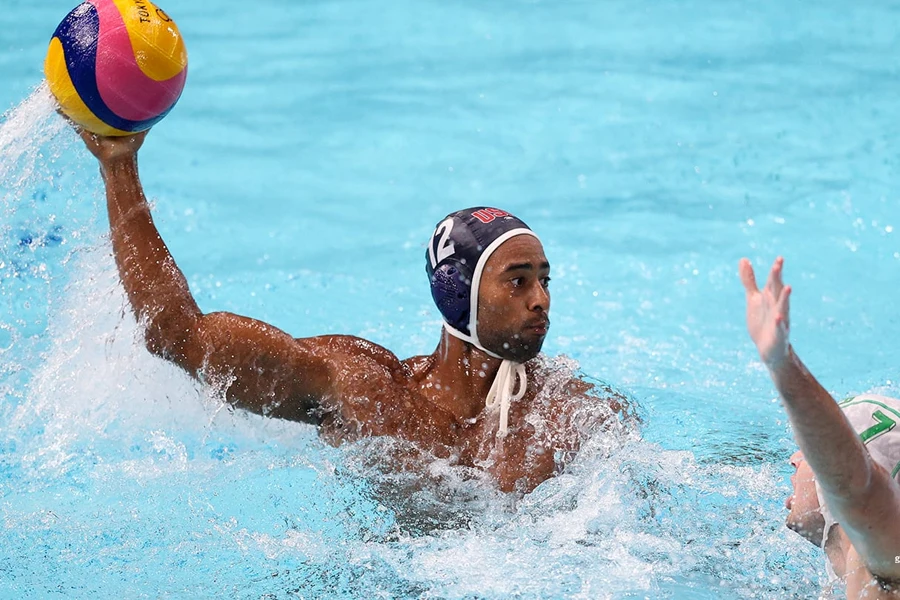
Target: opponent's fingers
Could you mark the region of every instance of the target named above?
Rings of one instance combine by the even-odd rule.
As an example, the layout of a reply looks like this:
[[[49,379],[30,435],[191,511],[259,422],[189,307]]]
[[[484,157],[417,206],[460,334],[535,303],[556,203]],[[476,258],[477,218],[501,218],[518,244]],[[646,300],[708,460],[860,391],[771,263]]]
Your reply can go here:
[[[777,305],[778,313],[784,321],[786,327],[789,327],[790,317],[789,318],[790,308],[790,296],[793,289],[789,286],[785,286],[777,300]]]
[[[759,291],[757,286],[754,272],[750,261],[746,258],[742,258],[739,262],[739,275],[742,283],[747,294],[755,293]]]
[[[769,275],[766,286],[772,293],[774,298],[778,298],[783,288],[782,272],[784,259],[781,257],[777,257],[773,263]]]

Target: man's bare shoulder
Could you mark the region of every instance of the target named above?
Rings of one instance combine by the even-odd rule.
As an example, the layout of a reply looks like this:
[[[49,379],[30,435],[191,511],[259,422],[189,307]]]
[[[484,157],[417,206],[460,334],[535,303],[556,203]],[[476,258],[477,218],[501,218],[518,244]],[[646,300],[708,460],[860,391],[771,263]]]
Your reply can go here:
[[[327,335],[310,338],[297,338],[296,343],[307,347],[306,351],[319,354],[329,363],[332,383],[332,395],[320,403],[319,417],[320,431],[328,442],[335,443],[376,435],[396,435],[413,441],[441,439],[436,424],[423,413],[421,398],[416,388],[415,362],[401,361],[393,352],[371,341],[349,335]]]
[[[401,361],[393,352],[382,346],[366,339],[348,335],[326,335],[308,338],[295,338],[296,342],[307,347],[310,352],[318,353],[333,363],[336,368],[351,368],[357,375],[375,372],[384,372],[395,384],[405,384],[412,378],[413,372],[406,361]]]

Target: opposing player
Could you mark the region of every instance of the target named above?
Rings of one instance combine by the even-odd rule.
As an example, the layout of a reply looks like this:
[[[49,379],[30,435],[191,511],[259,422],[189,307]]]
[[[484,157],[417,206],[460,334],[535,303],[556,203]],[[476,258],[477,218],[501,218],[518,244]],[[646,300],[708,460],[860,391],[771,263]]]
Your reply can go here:
[[[751,263],[745,258],[739,263],[740,276],[747,294],[747,323],[749,332],[782,398],[800,450],[789,459],[796,471],[792,478],[794,493],[786,503],[789,513],[786,525],[825,550],[829,573],[846,581],[848,598],[883,599],[900,597],[900,426],[900,400],[866,394],[838,404],[807,370],[789,343],[789,301],[791,289],[782,282],[783,258],[775,261],[763,290],[758,290]]]
[[[584,432],[583,413],[592,413],[594,429],[630,419],[624,397],[571,376],[552,386],[548,382],[549,367],[539,354],[550,324],[549,264],[539,239],[522,221],[500,209],[481,207],[452,213],[438,225],[427,250],[427,268],[433,296],[445,321],[437,349],[430,355],[401,360],[384,348],[355,336],[335,335],[297,339],[266,323],[225,312],[202,314],[153,222],[138,175],[137,154],[146,134],[120,138],[106,138],[81,132],[88,149],[98,158],[106,188],[112,245],[121,280],[138,321],[144,326],[148,350],[174,363],[198,379],[225,387],[225,398],[235,406],[272,417],[317,424],[323,437],[334,443],[364,436],[390,435],[406,439],[439,456],[489,471],[503,490],[528,491],[560,470],[560,459],[577,450]]]

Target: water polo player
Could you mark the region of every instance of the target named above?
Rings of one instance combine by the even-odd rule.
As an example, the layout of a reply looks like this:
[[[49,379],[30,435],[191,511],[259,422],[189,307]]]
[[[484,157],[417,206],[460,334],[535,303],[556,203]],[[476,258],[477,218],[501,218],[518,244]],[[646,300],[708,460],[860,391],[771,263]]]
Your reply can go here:
[[[778,258],[773,266],[763,291],[758,290],[751,264],[745,259],[740,262],[740,275],[747,294],[747,318],[748,330],[782,398],[800,449],[790,460],[796,471],[792,479],[794,493],[786,503],[789,513],[786,525],[825,550],[829,575],[846,581],[848,599],[900,598],[900,425],[900,400],[868,394],[838,404],[807,370],[789,343],[789,298],[791,289],[782,282],[783,259]]]
[[[548,383],[549,365],[538,356],[549,327],[550,296],[548,289],[550,267],[539,239],[522,221],[501,210],[484,207],[453,213],[438,224],[425,255],[432,293],[445,322],[436,352],[401,361],[387,349],[357,337],[336,335],[297,339],[270,325],[231,313],[202,314],[153,222],[139,179],[136,157],[145,135],[109,139],[82,132],[86,145],[99,160],[106,188],[113,250],[123,285],[138,321],[145,324],[145,343],[151,352],[177,364],[199,380],[229,382],[224,396],[235,406],[272,417],[318,424],[322,435],[333,443],[362,436],[389,435],[408,439],[432,453],[487,470],[504,490],[529,490],[559,470],[561,458],[577,450],[584,427],[582,415],[589,412],[598,427],[616,424],[627,406],[621,396],[573,377]],[[579,413],[578,426],[572,415],[587,402],[592,405]]]

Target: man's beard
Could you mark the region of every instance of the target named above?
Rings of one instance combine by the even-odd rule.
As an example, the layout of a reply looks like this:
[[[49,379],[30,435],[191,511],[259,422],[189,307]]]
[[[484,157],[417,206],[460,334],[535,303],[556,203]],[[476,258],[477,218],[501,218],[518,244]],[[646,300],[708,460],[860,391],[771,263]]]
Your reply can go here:
[[[526,340],[521,335],[508,332],[499,332],[487,333],[479,332],[479,340],[484,348],[504,359],[520,363],[524,363],[536,357],[540,353],[545,337],[539,336]]]

